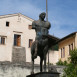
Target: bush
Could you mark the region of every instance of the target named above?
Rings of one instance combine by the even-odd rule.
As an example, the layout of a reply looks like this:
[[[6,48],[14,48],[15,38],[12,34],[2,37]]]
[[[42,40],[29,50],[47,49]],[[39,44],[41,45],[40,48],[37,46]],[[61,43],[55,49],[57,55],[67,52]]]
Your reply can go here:
[[[64,69],[64,73],[63,77],[77,77],[77,64],[76,66],[73,64],[68,64],[66,68]]]
[[[49,63],[49,65],[53,65],[53,63]],[[47,64],[48,66],[48,63]]]
[[[67,61],[64,61],[63,64],[64,65],[66,66],[68,64]]]
[[[60,60],[55,64],[58,65],[67,65],[67,61],[64,61],[64,62]]]
[[[71,63],[76,64],[77,64],[77,49],[73,49],[75,50],[70,51],[70,57]]]
[[[70,51],[70,62],[64,70],[64,74],[63,77],[77,77],[77,49],[73,49],[75,50]]]

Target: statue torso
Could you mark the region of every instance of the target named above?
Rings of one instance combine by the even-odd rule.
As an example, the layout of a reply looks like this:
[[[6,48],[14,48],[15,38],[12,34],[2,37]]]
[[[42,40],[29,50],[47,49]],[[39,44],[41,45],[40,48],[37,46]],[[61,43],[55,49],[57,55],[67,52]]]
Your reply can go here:
[[[42,21],[38,20],[35,22],[36,30],[35,28],[36,32],[36,35],[40,36],[43,35],[48,35],[48,31],[50,24],[50,23],[46,21]]]

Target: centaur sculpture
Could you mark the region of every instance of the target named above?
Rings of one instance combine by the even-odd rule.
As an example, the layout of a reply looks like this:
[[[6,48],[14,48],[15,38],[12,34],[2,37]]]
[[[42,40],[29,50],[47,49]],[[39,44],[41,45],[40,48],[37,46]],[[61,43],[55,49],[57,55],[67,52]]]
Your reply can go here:
[[[39,20],[35,21],[33,21],[32,25],[32,29],[35,29],[36,33],[36,37],[34,42],[33,43],[31,47],[31,51],[32,65],[32,72],[31,72],[33,75],[34,71],[34,59],[37,58],[38,55],[40,58],[40,72],[42,72],[42,64],[44,59],[44,72],[46,72],[46,55],[48,51],[48,47],[49,49],[48,44],[48,37],[47,39],[48,34],[48,30],[49,30],[51,26],[49,22],[44,20],[46,15],[47,14],[43,12],[43,14],[42,12],[39,16]]]

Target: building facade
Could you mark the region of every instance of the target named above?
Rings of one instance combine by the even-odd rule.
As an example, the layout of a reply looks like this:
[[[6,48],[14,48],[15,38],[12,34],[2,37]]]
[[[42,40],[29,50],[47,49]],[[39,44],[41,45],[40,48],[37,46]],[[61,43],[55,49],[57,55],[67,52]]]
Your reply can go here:
[[[32,27],[31,25],[34,20],[30,18],[19,13],[17,14],[12,14],[0,16],[0,61],[4,61],[17,62],[31,62],[31,50],[30,52],[32,42],[35,40],[36,33],[35,30],[31,29]],[[58,52],[50,52],[50,63],[51,63],[55,64],[58,60]],[[50,35],[49,39],[50,38],[49,40],[51,41],[50,45],[51,45],[53,41],[57,40],[57,38],[55,37],[51,37]],[[35,58],[35,63],[38,64],[39,64],[40,59],[38,56],[36,60]],[[53,55],[57,57],[53,60],[51,59],[53,59]]]
[[[30,56],[31,56],[30,52],[30,48],[31,44],[35,39],[35,35],[36,35],[34,30],[30,29],[31,27],[31,26],[33,19],[30,18],[21,14],[10,14],[12,15],[8,15],[0,16],[0,61],[13,61],[17,62],[18,61],[31,62],[31,60]]]
[[[66,61],[64,60],[68,61],[68,59],[70,56],[70,50],[74,50],[72,49],[77,48],[77,32],[73,32],[75,33],[72,33],[65,37],[59,40],[58,45],[59,43],[59,59],[61,59],[62,61]]]

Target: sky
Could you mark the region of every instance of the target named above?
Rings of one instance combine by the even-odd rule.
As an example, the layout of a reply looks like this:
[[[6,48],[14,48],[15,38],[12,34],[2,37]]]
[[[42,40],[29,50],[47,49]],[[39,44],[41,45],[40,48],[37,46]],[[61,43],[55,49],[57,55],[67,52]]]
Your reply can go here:
[[[62,38],[73,32],[76,32],[77,30],[77,0],[48,0],[48,21],[51,23],[51,27],[49,31],[49,34],[53,35],[59,38]],[[27,16],[35,20],[38,20],[39,18],[39,14],[43,12],[46,12],[46,0],[0,0],[0,15],[12,14],[17,13],[22,13],[22,14]]]

